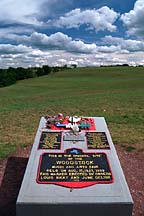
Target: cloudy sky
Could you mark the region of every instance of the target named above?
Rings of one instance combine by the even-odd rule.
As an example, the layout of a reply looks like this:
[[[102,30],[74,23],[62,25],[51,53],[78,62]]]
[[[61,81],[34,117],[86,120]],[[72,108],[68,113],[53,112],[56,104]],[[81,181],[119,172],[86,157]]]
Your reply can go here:
[[[144,64],[144,0],[122,0],[120,1],[114,0],[48,0],[0,0],[0,68],[15,67],[21,66],[25,67],[34,66],[40,66],[44,64],[53,65],[76,64],[79,66],[93,65],[91,66],[114,64],[123,64],[127,63],[131,65]]]

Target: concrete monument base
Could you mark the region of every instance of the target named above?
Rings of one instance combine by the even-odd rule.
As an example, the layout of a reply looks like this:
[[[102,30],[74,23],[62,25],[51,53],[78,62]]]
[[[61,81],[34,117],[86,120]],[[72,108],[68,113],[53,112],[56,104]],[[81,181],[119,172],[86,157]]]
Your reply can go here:
[[[67,136],[68,131],[54,131],[45,128],[45,124],[46,120],[42,116],[35,139],[29,160],[16,204],[17,216],[47,216],[51,214],[54,216],[58,215],[65,216],[95,215],[106,216],[132,216],[133,201],[128,188],[119,160],[108,129],[104,118],[95,116],[94,121],[97,130],[90,131],[82,130],[79,139],[70,137]],[[53,146],[51,148],[47,147],[49,144],[45,137],[45,143],[40,147],[40,143],[43,132],[47,133],[60,132],[61,134],[61,139],[60,143],[55,140],[51,141],[50,145],[54,142]],[[92,133],[95,135],[87,138],[87,133]],[[95,144],[98,142],[97,147]]]

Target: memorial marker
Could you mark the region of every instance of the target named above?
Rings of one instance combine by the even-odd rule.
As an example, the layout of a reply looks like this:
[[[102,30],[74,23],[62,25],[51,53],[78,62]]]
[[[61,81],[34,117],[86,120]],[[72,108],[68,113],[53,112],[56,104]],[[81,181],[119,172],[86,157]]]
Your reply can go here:
[[[105,133],[103,132],[88,132],[86,133],[87,141],[88,149],[110,149],[110,147]]]
[[[66,216],[67,214],[72,216],[73,214],[77,216],[81,215],[86,216],[90,214],[105,216],[131,216],[132,214],[133,202],[121,167],[104,118],[100,117],[82,117],[82,118],[73,116],[64,118],[62,114],[58,114],[57,116],[50,116],[42,117],[40,123],[35,139],[20,191],[19,194],[16,205],[17,209],[17,216],[47,216],[48,214]]]
[[[39,145],[38,149],[60,149],[61,147],[61,133],[56,132],[52,133],[48,132],[42,132],[40,139]]]
[[[59,154],[51,153],[45,153],[41,155],[38,172],[37,182],[41,184],[55,184],[63,186],[70,188],[80,188],[85,187],[96,184],[103,184],[112,183],[113,181],[112,173],[109,165],[107,157],[105,153],[83,153],[81,150],[77,149],[70,149],[63,153],[57,153]]]

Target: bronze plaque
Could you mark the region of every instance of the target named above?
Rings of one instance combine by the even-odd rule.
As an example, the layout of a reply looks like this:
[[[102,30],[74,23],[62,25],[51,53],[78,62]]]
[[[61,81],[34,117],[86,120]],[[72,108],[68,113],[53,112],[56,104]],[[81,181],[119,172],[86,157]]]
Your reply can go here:
[[[55,184],[67,187],[74,188],[80,188],[85,187],[96,184],[103,184],[112,183],[113,181],[112,173],[110,167],[107,157],[108,156],[104,153],[84,153],[82,150],[78,149],[67,149],[65,153],[44,153],[42,154],[40,159],[37,177],[37,183],[44,184]]]
[[[87,145],[88,149],[110,149],[110,148],[107,137],[105,133],[106,132],[88,132],[86,133],[87,141]]]
[[[39,149],[60,149],[61,147],[61,133],[59,132],[42,132],[40,139],[39,146],[38,150]]]

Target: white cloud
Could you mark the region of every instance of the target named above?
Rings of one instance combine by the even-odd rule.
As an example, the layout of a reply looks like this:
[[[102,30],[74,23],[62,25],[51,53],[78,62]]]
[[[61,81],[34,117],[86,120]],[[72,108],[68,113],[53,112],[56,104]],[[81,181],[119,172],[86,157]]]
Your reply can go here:
[[[31,49],[33,48],[22,45],[18,45],[4,44],[0,44],[0,54],[10,54],[23,53],[27,53],[31,51],[33,50]]]
[[[97,47],[95,43],[89,44],[83,43],[85,42],[78,40],[80,41],[72,41],[68,44],[67,45],[67,50],[71,52],[76,52],[89,53],[93,53],[97,52]]]
[[[3,39],[14,40],[12,39],[16,40],[15,39],[16,34],[22,34],[20,35],[25,34],[30,34],[34,32],[34,29],[32,27],[18,26],[14,26],[12,27],[2,28],[1,26],[0,33],[0,41],[3,37]]]
[[[133,40],[109,36],[106,36],[102,41],[100,46],[94,43],[90,44],[85,43],[81,40],[77,41],[65,34],[58,32],[49,36],[45,34],[35,32],[28,36],[13,35],[13,39],[16,40],[19,45],[4,44],[0,44],[0,63],[1,67],[8,67],[15,63],[14,66],[16,67],[20,66],[27,67],[30,65],[34,66],[38,64],[40,65],[47,64],[52,65],[50,66],[57,65],[71,64],[75,63],[79,66],[93,65],[98,66],[98,65],[125,64],[144,64],[143,56],[144,46],[142,41],[138,40]]]
[[[38,1],[40,0],[30,0],[32,1],[26,0],[23,1],[19,0],[1,0],[0,3],[0,21],[4,22],[8,22],[9,21],[10,23],[17,22],[28,24],[32,24],[39,25],[40,23],[36,18],[39,13],[39,10],[41,5],[44,1],[45,0]]]
[[[140,51],[144,51],[144,41],[140,40],[125,39],[123,38],[109,36],[105,36],[105,39],[104,37],[103,41],[105,44],[114,46],[119,47],[119,49],[131,52]]]
[[[97,47],[95,43],[89,44],[82,42],[84,41],[78,40],[79,41],[74,40],[70,37],[67,35],[60,32],[58,32],[49,36],[45,34],[35,32],[28,36],[21,36],[15,35],[14,39],[19,43],[21,43],[44,50],[48,50],[55,49],[65,50],[69,52],[88,53],[93,53],[97,52]]]
[[[133,10],[132,10],[127,13],[126,13],[121,16],[121,20],[122,20],[124,24],[128,29],[127,33],[130,35],[132,35],[144,37],[144,0],[137,0],[135,3]]]
[[[98,48],[98,52],[105,53],[111,53],[120,52],[121,54],[122,51],[120,47],[118,46],[112,45],[110,46],[99,46]]]
[[[21,36],[15,35],[15,40],[19,43],[23,44],[37,48],[41,50],[47,50],[47,51],[55,49],[56,50],[64,50],[68,52],[92,54],[97,53],[126,53],[138,51],[144,51],[144,45],[143,41],[139,40],[126,39],[122,38],[109,36],[105,36],[102,40],[102,45],[98,45],[95,43],[84,43],[83,41],[79,40],[74,40],[70,37],[67,35],[60,32],[58,32],[49,36],[45,34],[35,32],[28,36]]]
[[[67,60],[65,59],[58,59],[58,62],[63,65],[67,63]]]
[[[54,21],[49,20],[48,22],[50,25],[52,21],[53,25],[60,28],[60,27],[73,28],[79,28],[80,26],[85,24],[90,29],[92,29],[96,31],[102,31],[107,30],[111,32],[115,31],[116,30],[116,26],[112,24],[116,21],[117,17],[118,19],[119,14],[112,9],[111,9],[106,6],[104,6],[99,9],[83,10],[77,8],[67,13],[63,16],[62,16],[57,20],[53,22]]]
[[[47,64],[51,65],[76,64],[79,66],[111,64],[144,64],[143,54],[144,52],[144,41],[141,39],[126,39],[117,37],[107,36],[97,43],[86,43],[80,39],[78,40],[74,39],[68,35],[61,32],[49,35],[36,32],[42,30],[47,32],[47,27],[57,29],[54,27],[63,28],[77,28],[77,29],[83,25],[87,29],[92,30],[96,32],[101,31],[108,31],[113,32],[117,29],[115,22],[120,15],[112,9],[105,6],[98,9],[88,9],[83,10],[78,8],[71,11],[60,16],[59,14],[63,14],[63,11],[71,8],[73,4],[66,0],[40,0],[27,0],[23,1],[19,0],[0,0],[0,21],[2,25],[0,33],[0,40],[2,44],[0,44],[0,67],[4,67],[15,66],[15,67],[22,66],[24,67]],[[143,23],[144,17],[144,0],[137,0],[132,10],[122,15],[121,19],[128,30],[129,35],[144,36],[144,27]],[[91,35],[86,33],[87,40],[91,38]],[[49,16],[52,19],[45,23]],[[44,24],[40,21],[44,19]],[[99,34],[95,37],[99,39]],[[59,2],[61,2],[60,9],[59,6]],[[80,38],[80,34],[76,36]]]
[[[5,24],[17,24],[32,25],[36,27],[40,27],[45,25],[44,24],[46,17],[52,17],[56,15],[57,15],[57,10],[60,6],[61,7],[61,11],[63,11],[63,9],[68,2],[67,0],[61,0],[61,4],[59,6],[59,0],[23,0],[25,1],[19,0],[1,0],[0,3],[0,21]]]
[[[15,40],[19,43],[20,43],[31,46],[34,48],[37,48],[41,50],[54,50],[52,49],[59,50],[64,50],[68,52],[75,53],[84,53],[91,54],[100,52],[105,53],[112,53],[116,52],[121,53],[126,52],[125,47],[122,47],[118,44],[113,44],[109,46],[103,45],[105,46],[97,46],[97,44],[95,43],[87,44],[89,43],[84,43],[83,41],[79,40],[74,40],[70,37],[67,35],[60,32],[58,32],[49,36],[45,34],[35,32],[28,36],[21,36],[15,35]]]
[[[125,40],[126,39],[116,37],[108,36],[104,37],[101,45],[97,45],[96,43],[92,43],[90,44],[82,42],[84,41],[78,40],[74,40],[70,37],[67,35],[60,32],[58,32],[54,34],[49,35],[49,36],[45,34],[35,32],[28,36],[13,35],[13,40],[17,42],[18,44],[22,44],[26,45],[24,47],[30,49],[30,47],[40,51],[35,51],[40,53],[39,54],[40,56],[43,51],[47,52],[53,50],[63,50],[70,53],[88,54],[105,53],[126,53],[138,51],[144,51],[144,46],[143,41],[137,40],[133,40],[129,39]],[[21,46],[23,47],[23,45],[19,45],[20,46],[16,46],[15,45],[16,49]],[[6,52],[7,45],[3,45],[6,47],[5,49],[5,53]],[[13,47],[14,47],[14,45],[8,45]],[[9,49],[7,49],[7,54],[9,51]]]
[[[33,53],[34,50],[30,51],[32,52],[17,54],[10,54],[0,55],[0,62],[1,68],[4,68],[12,66],[13,67],[17,67],[21,66],[24,67],[40,65],[39,66],[46,64],[52,66],[68,64],[76,64],[79,66],[93,66],[117,64],[124,64],[137,65],[142,64],[144,65],[143,53],[141,52],[127,54],[113,53],[106,53],[88,54],[90,55],[84,54],[79,55],[72,53],[67,53],[64,51],[52,51],[48,52],[44,51],[38,51],[37,49],[36,53]],[[37,54],[40,53],[40,55]]]

